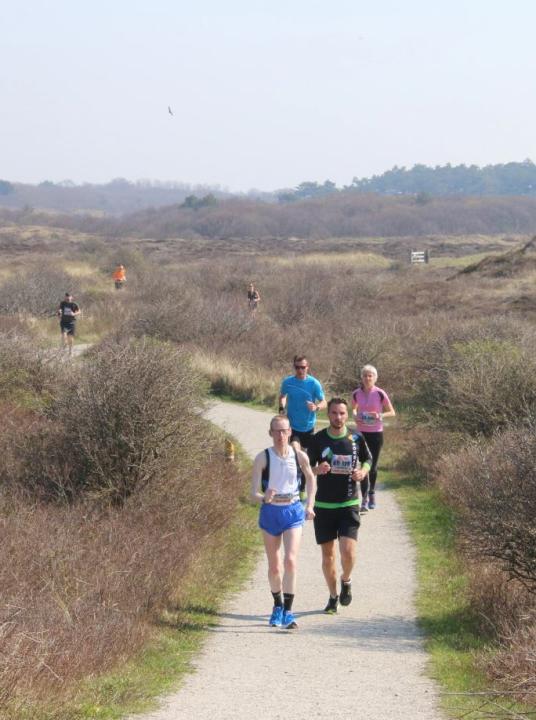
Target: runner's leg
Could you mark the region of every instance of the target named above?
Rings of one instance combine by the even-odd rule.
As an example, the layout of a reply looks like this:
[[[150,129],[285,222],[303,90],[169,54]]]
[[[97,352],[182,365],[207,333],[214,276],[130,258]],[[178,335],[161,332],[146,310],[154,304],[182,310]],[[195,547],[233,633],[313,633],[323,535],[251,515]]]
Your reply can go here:
[[[378,465],[380,453],[382,448],[384,439],[383,432],[376,432],[368,433],[364,432],[363,436],[372,455],[372,465],[369,472],[367,481],[369,484],[368,490],[369,494],[374,494],[376,485]]]
[[[337,590],[337,578],[336,555],[336,544],[334,540],[321,544],[322,558],[322,569],[331,597],[335,597],[338,595]]]
[[[339,546],[341,558],[342,572],[341,580],[346,581],[351,580],[352,571],[355,565],[357,553],[357,541],[352,538],[341,536],[339,539]]]
[[[268,564],[268,579],[272,593],[277,593],[282,591],[282,566],[280,552],[282,536],[274,536],[263,530],[263,538]]]
[[[302,535],[302,527],[296,527],[285,531],[283,534],[284,558],[283,593],[294,594],[296,585],[296,577],[297,557]]]

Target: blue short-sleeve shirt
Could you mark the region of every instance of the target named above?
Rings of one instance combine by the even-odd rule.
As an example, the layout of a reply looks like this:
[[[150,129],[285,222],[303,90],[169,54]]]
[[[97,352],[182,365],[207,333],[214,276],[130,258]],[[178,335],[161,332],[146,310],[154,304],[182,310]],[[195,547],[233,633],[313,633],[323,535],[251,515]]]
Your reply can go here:
[[[324,400],[324,393],[321,385],[319,381],[311,375],[307,375],[305,379],[300,379],[293,375],[289,375],[282,381],[280,395],[287,395],[287,414],[292,429],[304,432],[314,429],[316,417],[316,413],[309,410],[306,403],[309,401],[315,403]]]

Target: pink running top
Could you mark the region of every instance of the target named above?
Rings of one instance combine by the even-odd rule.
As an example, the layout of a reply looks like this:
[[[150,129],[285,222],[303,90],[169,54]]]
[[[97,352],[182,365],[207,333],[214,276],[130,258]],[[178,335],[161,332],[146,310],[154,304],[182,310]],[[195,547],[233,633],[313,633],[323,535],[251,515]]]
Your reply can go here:
[[[353,403],[357,404],[358,408],[357,421],[357,429],[361,432],[379,432],[383,431],[383,422],[376,417],[371,415],[371,413],[379,413],[388,407],[389,399],[386,392],[375,386],[370,391],[366,391],[360,387],[353,391],[352,396]]]

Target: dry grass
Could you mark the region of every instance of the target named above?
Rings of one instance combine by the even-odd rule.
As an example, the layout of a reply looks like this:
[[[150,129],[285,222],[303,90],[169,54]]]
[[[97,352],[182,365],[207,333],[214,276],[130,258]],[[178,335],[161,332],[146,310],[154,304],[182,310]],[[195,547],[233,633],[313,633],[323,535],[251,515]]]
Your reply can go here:
[[[208,452],[203,468],[184,468],[171,480],[167,478],[132,500],[121,510],[99,510],[86,502],[70,508],[14,500],[4,505],[0,520],[3,541],[0,550],[0,579],[2,590],[0,609],[2,668],[0,675],[0,699],[12,699],[19,693],[45,697],[59,692],[73,680],[96,673],[102,673],[137,650],[148,636],[149,621],[177,591],[203,539],[217,531],[232,513],[244,485],[221,461],[221,455],[212,447]]]
[[[251,364],[235,362],[218,355],[197,351],[193,357],[193,363],[199,372],[208,379],[212,392],[219,395],[227,396],[240,401],[256,401],[275,407],[279,391],[280,379],[275,373],[271,374],[263,368],[256,367]]]
[[[350,251],[342,253],[312,252],[296,257],[275,256],[268,261],[284,267],[289,267],[295,265],[297,261],[301,266],[319,266],[331,268],[335,270],[342,265],[347,266],[354,266],[360,269],[366,268],[371,269],[385,269],[391,266],[390,260],[376,253],[371,252]]]

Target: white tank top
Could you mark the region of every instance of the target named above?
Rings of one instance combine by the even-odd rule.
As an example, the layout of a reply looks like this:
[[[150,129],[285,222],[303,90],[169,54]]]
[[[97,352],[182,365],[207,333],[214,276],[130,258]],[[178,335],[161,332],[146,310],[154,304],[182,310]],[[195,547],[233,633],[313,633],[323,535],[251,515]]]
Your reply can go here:
[[[275,490],[277,495],[295,494],[299,493],[298,471],[296,454],[293,448],[289,447],[287,457],[281,457],[275,452],[273,448],[269,448],[270,460],[268,488]]]

